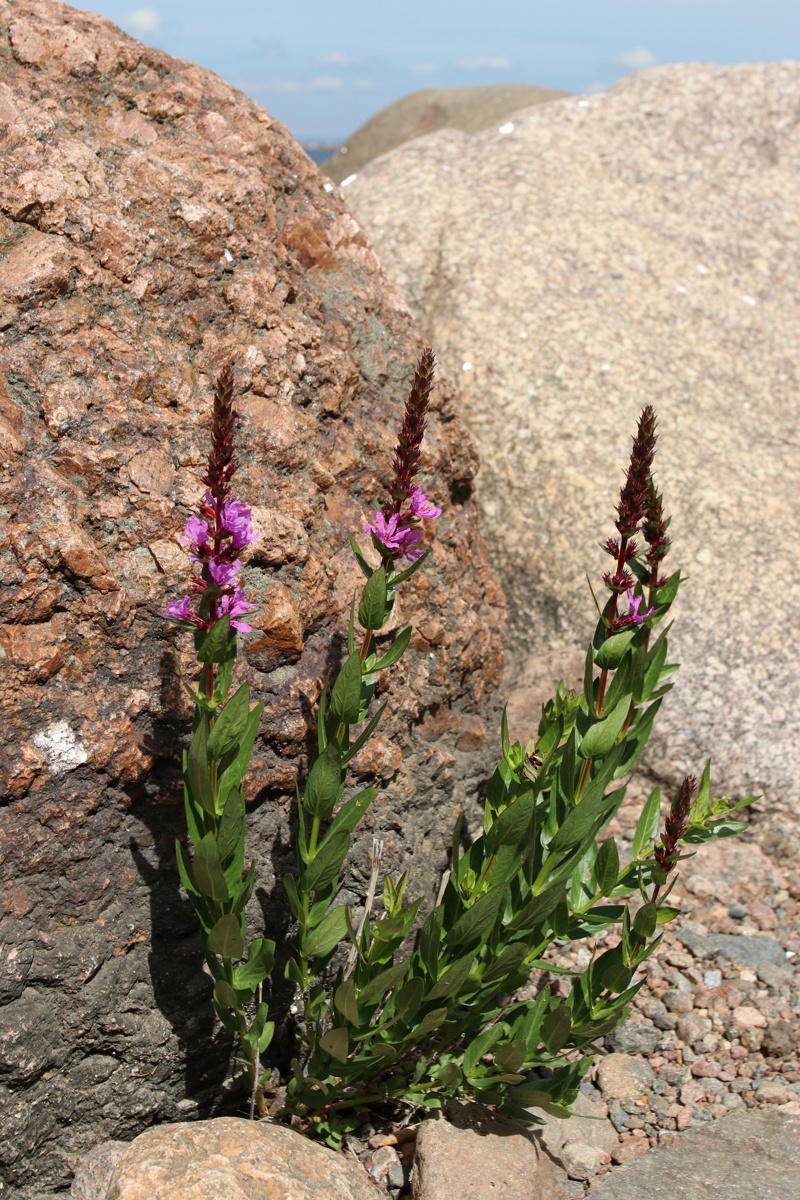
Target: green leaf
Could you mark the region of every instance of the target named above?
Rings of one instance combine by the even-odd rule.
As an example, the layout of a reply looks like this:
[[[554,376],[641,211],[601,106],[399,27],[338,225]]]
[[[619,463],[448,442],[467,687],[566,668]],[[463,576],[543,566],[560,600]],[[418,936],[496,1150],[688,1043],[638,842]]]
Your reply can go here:
[[[633,926],[637,933],[646,938],[650,938],[656,929],[658,915],[656,905],[651,902],[647,902],[636,913],[633,918]]]
[[[681,910],[677,908],[665,905],[658,906],[657,923],[659,925],[667,923],[680,915]]]
[[[525,1084],[512,1089],[511,1093],[516,1103],[523,1106],[539,1108],[549,1115],[559,1119],[567,1119],[572,1115],[568,1108],[553,1101],[551,1095],[531,1084]]]
[[[295,918],[299,921],[303,913],[302,904],[299,897],[297,889],[297,884],[294,876],[290,874],[286,874],[282,878],[292,912]]]
[[[193,798],[186,779],[188,764],[188,754],[184,750],[183,757],[184,791],[184,807],[188,833],[193,846],[197,845],[203,836],[203,809]]]
[[[271,940],[259,938],[254,940],[250,943],[246,962],[240,964],[234,971],[234,986],[244,989],[254,989],[271,974],[274,963],[275,942]]]
[[[534,896],[522,909],[515,914],[508,926],[509,931],[529,930],[546,917],[555,909],[565,892],[565,884],[560,881],[551,885],[539,894]]]
[[[552,1054],[557,1054],[564,1046],[568,1039],[571,1027],[569,1012],[564,1005],[560,1005],[547,1015],[542,1024],[542,1039],[548,1051]]]
[[[377,794],[378,788],[368,788],[359,792],[344,803],[336,814],[329,830],[328,837],[341,831],[352,833],[356,826],[369,808]]]
[[[356,1026],[360,1025],[360,1018],[356,996],[355,981],[350,977],[339,985],[334,994],[334,1005],[345,1018],[352,1024]]]
[[[703,825],[710,806],[710,758],[705,765],[699,789],[690,809],[690,824],[699,826]]]
[[[244,945],[239,918],[228,912],[218,920],[208,936],[207,943],[209,950],[224,959],[238,959],[242,957],[244,950]]]
[[[385,669],[394,664],[403,654],[410,640],[413,630],[411,626],[407,626],[398,633],[388,651],[379,659],[375,663],[373,668],[375,672]]]
[[[508,977],[521,969],[527,952],[527,947],[519,942],[505,948],[495,959],[491,960],[481,978],[482,986],[487,986],[506,981]]]
[[[329,818],[340,796],[342,772],[341,748],[337,740],[332,740],[317,758],[312,767],[305,787],[303,803],[306,810],[310,815]]]
[[[246,726],[240,741],[238,752],[226,756],[226,761],[218,780],[217,793],[217,806],[223,806],[232,787],[238,787],[242,784],[249,762],[260,721],[264,703],[258,702],[249,714]]]
[[[236,747],[246,728],[249,714],[250,693],[248,684],[244,683],[231,698],[217,717],[208,738],[207,751],[209,760],[218,760],[226,753]]]
[[[493,822],[486,835],[486,842],[492,847],[504,844],[518,844],[523,843],[534,812],[535,802],[533,791],[529,790],[523,793],[506,808]]]
[[[499,1048],[494,1054],[495,1065],[505,1072],[515,1073],[519,1071],[527,1056],[527,1049],[525,1039],[518,1037]]]
[[[217,847],[220,859],[224,868],[234,858],[240,842],[243,841],[245,829],[245,805],[241,790],[237,787],[230,792],[223,811],[217,837]]]
[[[631,696],[626,694],[603,719],[592,724],[583,736],[577,753],[584,758],[591,758],[602,757],[610,751],[616,742],[624,724],[630,708]]]
[[[385,701],[373,716],[367,725],[352,744],[342,755],[342,765],[346,765],[361,749],[374,731],[385,709],[388,702]]]
[[[617,882],[620,864],[618,850],[614,838],[610,836],[601,846],[598,852],[594,867],[594,875],[601,894],[606,897],[610,896]]]
[[[364,586],[358,609],[358,621],[364,630],[376,630],[382,628],[391,612],[387,610],[387,584],[385,568],[379,567],[370,577]]]
[[[344,906],[340,906],[331,910],[320,923],[308,936],[302,946],[303,953],[309,958],[327,956],[347,934],[346,912]]]
[[[200,644],[197,650],[197,657],[200,662],[208,664],[215,663],[220,663],[233,652],[235,655],[235,631],[231,634],[229,616],[226,614],[214,623],[210,630],[199,638]]]
[[[348,657],[334,684],[329,701],[329,718],[335,722],[349,724],[355,723],[358,719],[360,708],[362,670],[359,654],[356,652]]]
[[[349,1040],[346,1028],[342,1027],[332,1028],[320,1038],[319,1045],[322,1050],[336,1060],[343,1063],[347,1061],[349,1046]]]
[[[399,990],[395,996],[394,1010],[396,1016],[406,1021],[411,1021],[422,1003],[424,991],[424,982],[421,976],[413,976]]]
[[[433,1030],[438,1030],[444,1020],[447,1016],[447,1008],[437,1008],[426,1014],[418,1024],[414,1026],[413,1037],[414,1043],[417,1044],[428,1034]]]
[[[505,1035],[502,1024],[498,1023],[480,1034],[471,1042],[464,1053],[463,1064],[464,1075],[468,1075],[477,1068],[482,1057],[491,1051],[492,1047]]]
[[[219,665],[214,682],[212,699],[211,703],[215,709],[225,702],[230,688],[235,661],[235,657],[231,656]]]
[[[233,913],[238,915],[246,906],[252,894],[254,885],[256,864],[255,860],[251,862],[246,878],[239,886],[232,908]]]
[[[471,969],[474,956],[471,952],[457,960],[444,972],[425,997],[426,1002],[447,997],[455,1001],[458,997]]]
[[[349,536],[351,547],[359,565],[366,578],[369,579],[373,573],[373,569],[367,561],[360,547],[352,532]]]
[[[393,589],[410,579],[413,575],[423,564],[431,550],[425,550],[419,559],[415,561],[412,565],[393,577],[389,581],[389,587]]]
[[[420,956],[425,967],[431,977],[435,981],[438,975],[439,951],[444,915],[444,906],[440,904],[427,917],[420,932],[418,947]]]
[[[453,949],[470,943],[475,939],[484,940],[494,925],[504,905],[507,891],[505,885],[500,885],[481,897],[457,919],[447,936],[448,946]]]
[[[209,715],[207,711],[203,711],[192,737],[187,756],[186,780],[193,799],[209,814],[215,814],[214,798],[210,772],[207,759],[207,742],[209,730]]]
[[[215,985],[214,992],[215,998],[222,1008],[236,1010],[238,1006],[238,1000],[235,991],[227,981],[223,980],[218,980]]]
[[[229,893],[217,847],[216,841],[212,833],[207,833],[195,850],[192,862],[193,875],[196,884],[200,891],[206,895],[216,900],[229,900]]]
[[[634,860],[640,859],[654,842],[659,829],[661,800],[660,789],[656,788],[650,794],[645,804],[636,826],[632,844],[632,856]]]
[[[366,1003],[382,999],[384,995],[404,977],[408,970],[408,961],[403,961],[388,968],[377,975],[360,989],[359,998],[361,1002]]]
[[[345,829],[335,831],[331,830],[324,840],[314,857],[303,872],[299,881],[299,891],[307,893],[322,889],[333,880],[338,878],[339,872],[350,845],[350,835]]]
[[[680,573],[680,569],[671,575],[664,586],[656,590],[655,599],[657,606],[670,605],[677,594],[681,582]]]
[[[637,628],[628,628],[607,638],[599,648],[595,655],[595,663],[602,669],[616,669],[624,657],[633,638],[637,632]]]

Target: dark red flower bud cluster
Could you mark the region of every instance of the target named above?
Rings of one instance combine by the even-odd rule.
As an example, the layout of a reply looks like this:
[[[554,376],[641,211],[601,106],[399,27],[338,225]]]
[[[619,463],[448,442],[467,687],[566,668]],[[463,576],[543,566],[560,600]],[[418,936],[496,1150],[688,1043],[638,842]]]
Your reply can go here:
[[[412,385],[405,407],[403,422],[392,461],[393,477],[389,490],[391,498],[383,508],[383,515],[387,518],[399,512],[412,490],[414,480],[419,470],[426,417],[430,395],[434,380],[435,358],[432,348],[425,348],[419,358]]]
[[[208,461],[207,471],[203,479],[215,501],[223,500],[229,496],[231,479],[238,468],[234,455],[234,429],[236,417],[233,407],[233,393],[234,383],[233,366],[229,362],[220,372],[215,383],[211,435],[212,433],[212,445]]]
[[[654,853],[656,861],[667,876],[673,868],[678,858],[678,843],[688,828],[691,804],[696,787],[696,778],[690,775],[685,777],[672,803],[670,812],[666,819],[664,834],[660,845],[656,846]]]
[[[648,481],[647,493],[645,499],[645,511],[641,529],[649,548],[644,558],[650,567],[650,586],[661,587],[667,582],[666,577],[659,577],[659,567],[668,552],[671,543],[666,534],[671,519],[664,517],[661,493],[657,492],[651,475]]]
[[[617,510],[618,515],[615,523],[622,538],[630,538],[636,531],[645,513],[645,508],[648,484],[651,472],[656,440],[656,417],[652,406],[647,405],[642,411],[633,444],[630,462],[626,479],[620,494],[620,500]]]

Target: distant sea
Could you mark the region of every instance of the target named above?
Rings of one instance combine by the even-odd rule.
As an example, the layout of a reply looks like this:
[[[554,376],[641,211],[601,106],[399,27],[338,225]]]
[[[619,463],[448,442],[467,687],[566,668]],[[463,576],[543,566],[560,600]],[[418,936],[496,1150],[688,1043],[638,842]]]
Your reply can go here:
[[[302,147],[312,160],[319,165],[326,161],[339,147],[340,143],[316,141],[301,142]]]

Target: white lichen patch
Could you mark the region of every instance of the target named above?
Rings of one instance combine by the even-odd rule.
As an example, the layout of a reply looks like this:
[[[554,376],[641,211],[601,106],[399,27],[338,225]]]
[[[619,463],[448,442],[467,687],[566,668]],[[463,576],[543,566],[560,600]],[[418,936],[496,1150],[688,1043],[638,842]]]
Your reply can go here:
[[[33,739],[35,745],[44,755],[51,774],[58,776],[74,769],[88,760],[88,753],[66,721],[58,721],[36,734]]]

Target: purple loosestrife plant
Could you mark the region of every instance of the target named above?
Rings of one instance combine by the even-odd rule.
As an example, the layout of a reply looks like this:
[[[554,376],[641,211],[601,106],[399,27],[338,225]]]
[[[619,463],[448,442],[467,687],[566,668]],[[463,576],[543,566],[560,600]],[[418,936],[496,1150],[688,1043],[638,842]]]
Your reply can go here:
[[[188,519],[180,539],[200,569],[192,580],[190,591],[181,600],[170,602],[164,615],[180,628],[193,630],[200,673],[198,690],[184,683],[195,704],[192,740],[183,757],[185,811],[192,856],[178,840],[176,847],[179,874],[200,921],[203,952],[215,982],[213,1003],[220,1021],[238,1037],[251,1094],[251,1110],[265,1111],[259,1062],[271,1039],[274,1027],[267,1019],[267,1005],[260,1001],[262,983],[270,974],[274,959],[274,942],[255,938],[245,950],[245,908],[256,880],[254,861],[244,876],[245,812],[242,784],[260,720],[262,704],[250,709],[249,686],[245,683],[229,698],[237,647],[236,635],[252,628],[243,618],[252,610],[241,584],[239,551],[255,540],[248,506],[231,496],[231,480],[237,468],[233,453],[234,422],[232,368],[225,367],[216,381],[212,422],[212,445],[204,481],[207,488],[198,513]]]
[[[441,515],[417,482],[434,367],[433,353],[423,352],[406,405],[385,501],[365,526],[379,565],[372,565],[353,536],[350,543],[366,582],[351,607],[345,660],[332,685],[323,689],[317,716],[316,747],[302,790],[298,784],[297,871],[283,880],[297,928],[286,972],[302,1000],[296,1054],[271,1109],[337,1146],[375,1104],[437,1109],[454,1097],[473,1097],[521,1120],[540,1121],[537,1111],[565,1118],[592,1061],[597,1040],[623,1020],[640,985],[637,970],[659,942],[658,927],[678,914],[666,904],[684,847],[742,830],[728,798],[711,799],[707,764],[696,797],[693,777],[683,781],[660,834],[660,793],[651,792],[636,827],[631,862],[623,866],[613,837],[606,836],[676,668],[667,662],[667,628],[659,632],[680,586],[680,572],[662,576],[669,522],[652,479],[657,419],[649,406],[641,415],[617,509],[617,536],[604,544],[615,565],[603,577],[609,593],[587,653],[582,695],[559,686],[528,745],[511,744],[504,715],[501,758],[486,795],[482,828],[462,853],[461,820],[454,829],[450,869],[412,947],[405,946],[423,902],[405,902],[408,878],[384,878],[379,912],[372,911],[380,873],[380,846],[376,841],[369,886],[360,919],[340,896],[340,877],[354,830],[375,799],[376,788],[348,793],[347,768],[372,734],[386,706],[371,711],[377,676],[399,660],[411,639],[411,627],[384,641],[397,592],[425,562],[420,522]],[[248,511],[226,491],[234,470],[229,383],[217,387],[212,460],[202,512],[187,523],[184,536],[200,572],[192,592],[170,608],[177,624],[194,629],[202,669],[192,745],[185,761],[187,816],[195,851],[192,861],[179,847],[180,873],[201,919],[205,951],[215,978],[216,1013],[242,1040],[251,1087],[263,1085],[257,1060],[271,1033],[262,1004],[250,1026],[244,1012],[271,965],[273,943],[253,943],[244,965],[244,912],[254,869],[242,884],[244,810],[239,789],[259,717],[242,689],[219,711],[231,679],[219,683],[235,649],[235,623],[246,610],[236,553],[251,537]],[[568,991],[550,989],[548,952],[555,939],[594,938],[619,925],[620,944],[595,954]]]

